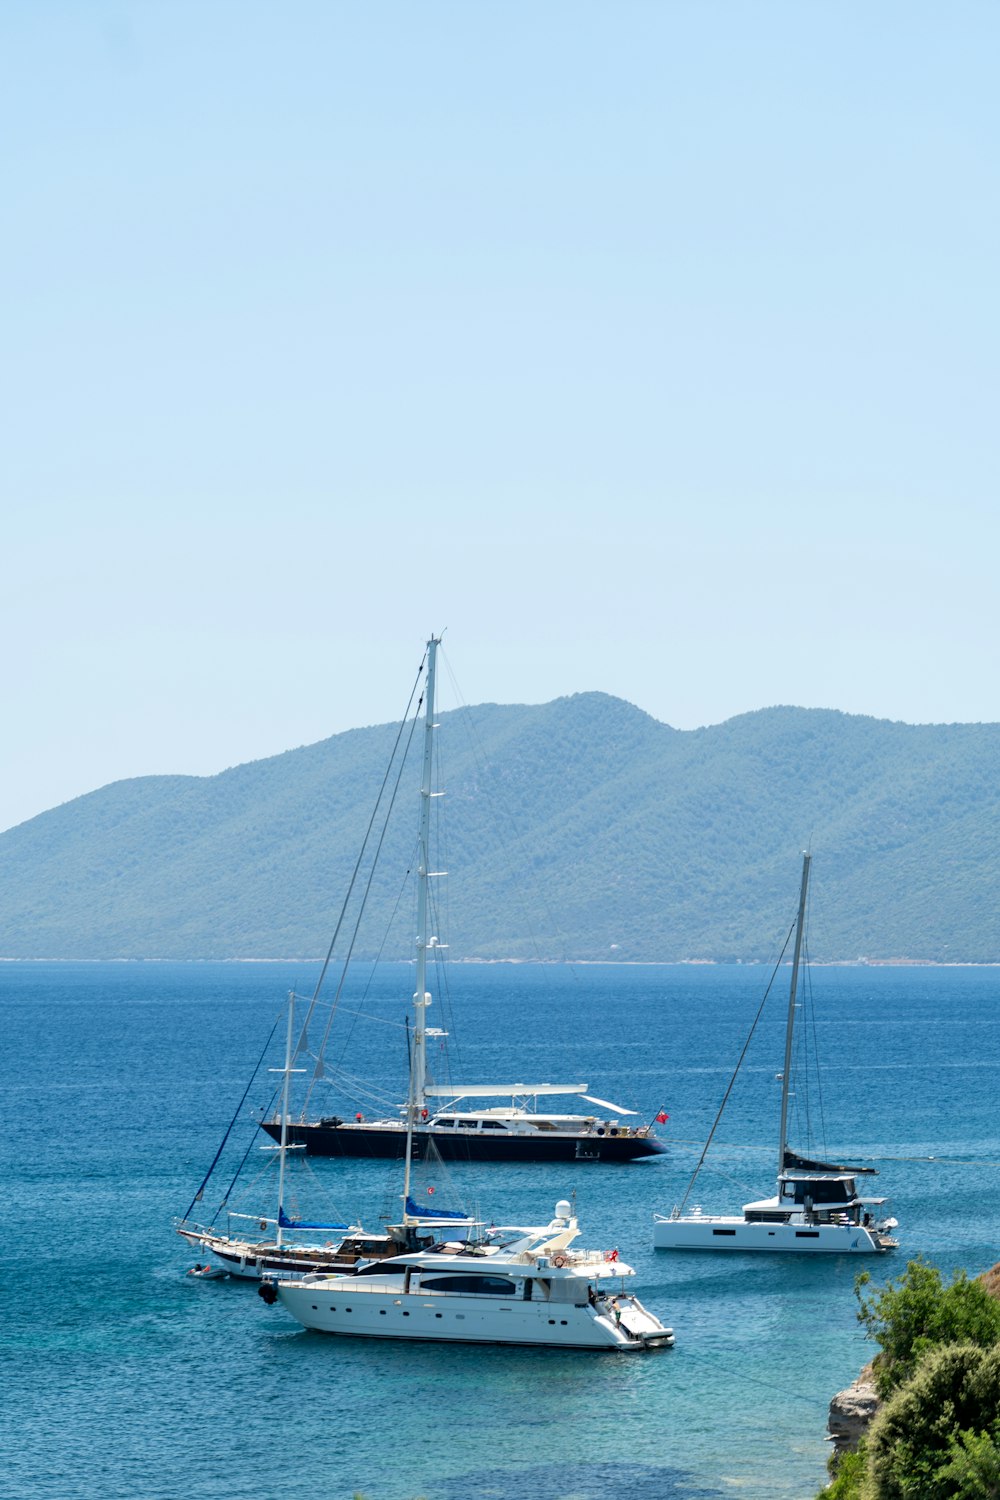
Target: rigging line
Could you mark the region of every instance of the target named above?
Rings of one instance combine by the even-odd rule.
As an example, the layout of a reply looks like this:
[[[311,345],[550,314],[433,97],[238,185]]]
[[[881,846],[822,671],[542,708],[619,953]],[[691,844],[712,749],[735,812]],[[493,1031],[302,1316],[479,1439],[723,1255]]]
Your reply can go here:
[[[352,1014],[352,1020],[343,1041],[335,1066],[340,1066],[348,1049],[354,1026],[363,1013],[363,1006],[370,992],[374,977],[382,958],[385,947],[393,930],[402,899],[410,879],[411,869],[408,868],[404,876],[378,950],[372,963],[367,980],[356,1010]],[[397,1021],[373,1017],[365,1014],[365,1020],[373,1020],[402,1029],[404,1023]]]
[[[342,1010],[341,1013],[357,1020],[363,1020],[371,1024],[379,1024],[401,1029],[404,1023],[389,1018],[376,1016],[359,1008],[351,1011]]]
[[[436,945],[433,951],[433,969],[435,982],[441,1002],[441,1017],[446,1035],[440,1039],[444,1062],[443,1069],[449,1088],[451,1085],[451,1049],[449,1045],[455,1028],[454,1015],[448,980],[448,968],[442,949]],[[438,935],[442,930],[441,907],[433,889],[428,894],[428,904],[432,931]],[[440,1084],[442,1080],[440,1074],[435,1073],[434,1083]],[[462,1056],[455,1046],[456,1058]]]
[[[307,1090],[303,1106],[303,1112],[307,1108],[314,1086],[322,1074],[325,1063],[325,1049],[341,997],[374,877],[398,794],[401,780],[411,747],[423,697],[422,693],[410,726],[410,732],[399,765],[389,804],[387,808],[348,948],[342,964],[340,977],[317,1056],[316,1068]],[[396,746],[402,733],[402,724]]]
[[[434,952],[435,985],[440,996],[442,1022],[449,1035],[444,1041],[444,1049],[449,1069],[453,1049],[449,1043],[453,1042],[456,1061],[461,1055],[458,1043],[448,977],[448,967],[443,949],[436,946]],[[437,802],[432,832],[436,850],[433,867],[446,873],[451,867],[449,856],[450,818],[447,796],[441,796]],[[446,879],[432,884],[428,892],[434,934],[445,937],[447,946],[452,929],[450,919],[450,882]],[[448,743],[448,736],[435,735],[433,744],[438,790],[442,789],[447,781],[444,758]]]
[[[735,1178],[729,1173],[722,1170],[715,1164],[713,1158],[713,1164],[704,1168],[705,1172],[720,1178],[736,1187],[742,1193],[748,1193],[754,1190],[752,1185],[748,1185],[745,1181]]]
[[[305,1047],[308,1029],[335,947],[346,913],[348,904],[358,875],[398,749],[425,665],[427,654],[425,649],[408,701],[372,812],[330,944],[306,1015],[303,1022],[294,1055]]]
[[[241,1099],[218,1148],[211,1164],[189,1206],[184,1216],[185,1221],[194,1206],[201,1198],[205,1188],[221,1156],[232,1130],[241,1111],[258,1072],[263,1062],[284,1012],[283,1008],[275,1020],[269,1035]]]
[[[214,1223],[219,1214],[226,1205],[239,1177],[243,1170],[254,1146],[257,1134],[261,1127],[258,1121],[251,1136],[245,1152],[209,1223],[210,1227]],[[265,1119],[275,1104],[280,1092],[281,1085],[277,1084],[264,1112]]]
[[[854,1158],[861,1162],[933,1163],[935,1164],[1000,1167],[1000,1160],[955,1158],[933,1155],[893,1156],[859,1156]]]
[[[732,1090],[772,987],[779,970],[796,925],[793,921],[766,988],[763,997],[739,1058],[728,1085],[700,1157],[680,1203],[680,1211],[682,1212],[704,1161]]]
[[[813,1045],[814,1067],[816,1082],[816,1092],[819,1115],[821,1138],[823,1145],[823,1154],[827,1155],[827,1135],[822,1084],[822,1071],[819,1060],[818,1041],[816,1025],[816,1010],[808,950],[806,950],[806,987],[808,993],[810,1022]]]
[[[685,1346],[683,1353],[684,1358],[693,1360],[712,1369],[717,1370],[731,1379],[764,1387],[789,1399],[807,1403],[815,1410],[819,1403],[814,1399],[797,1392],[791,1391],[775,1384],[746,1374],[744,1370],[739,1370],[723,1365],[720,1361],[693,1353]]]
[[[809,998],[807,991],[808,983],[808,979],[803,983],[800,993],[801,997],[796,1008],[801,1010],[803,1024],[799,1026],[797,1038],[797,1069],[793,1061],[792,1079],[797,1080],[793,1095],[795,1119],[798,1127],[803,1133],[809,1150],[816,1149],[814,1145],[810,1091],[811,1087],[811,1070],[809,1064],[809,1034],[805,1025]],[[802,967],[808,976],[805,938],[803,934],[802,955]],[[798,1094],[801,1086],[801,1102]]]

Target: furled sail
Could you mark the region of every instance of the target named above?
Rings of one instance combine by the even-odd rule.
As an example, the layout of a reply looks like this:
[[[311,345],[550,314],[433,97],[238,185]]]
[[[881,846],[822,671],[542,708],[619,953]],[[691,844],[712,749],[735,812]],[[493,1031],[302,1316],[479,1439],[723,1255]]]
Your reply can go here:
[[[346,1231],[351,1226],[341,1223],[319,1222],[305,1221],[298,1219],[291,1219],[286,1216],[283,1209],[279,1207],[277,1223],[279,1227],[285,1229],[301,1229]]]
[[[405,1200],[405,1211],[409,1216],[435,1220],[450,1220],[468,1222],[470,1217],[466,1213],[438,1209],[437,1207],[423,1206],[417,1204],[412,1197],[407,1196]]]
[[[878,1175],[877,1169],[871,1166],[856,1166],[825,1163],[806,1158],[786,1148],[783,1155],[782,1165],[784,1170],[844,1173],[850,1173],[856,1175]]]

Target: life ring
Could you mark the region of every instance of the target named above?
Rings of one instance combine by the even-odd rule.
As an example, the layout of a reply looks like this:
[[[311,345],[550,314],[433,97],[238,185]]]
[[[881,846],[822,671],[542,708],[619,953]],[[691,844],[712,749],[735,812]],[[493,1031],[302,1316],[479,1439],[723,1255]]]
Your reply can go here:
[[[552,1266],[562,1269],[567,1263],[566,1257],[562,1255],[556,1255],[553,1259]]]
[[[429,1113],[426,1107],[421,1110],[421,1119],[426,1121]]]
[[[262,1232],[266,1232],[268,1226],[267,1224],[267,1220],[263,1219],[259,1223],[259,1227]]]

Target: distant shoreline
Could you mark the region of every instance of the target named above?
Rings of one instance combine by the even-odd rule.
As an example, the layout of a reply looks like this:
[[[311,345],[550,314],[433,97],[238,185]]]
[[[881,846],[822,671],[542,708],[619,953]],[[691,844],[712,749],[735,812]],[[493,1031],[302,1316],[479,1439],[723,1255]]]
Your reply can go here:
[[[477,958],[451,959],[451,966],[590,967],[693,967],[744,968],[769,966],[773,961],[762,959],[717,960],[713,959],[658,960]],[[233,957],[229,958],[131,957],[103,958],[68,957],[20,957],[0,955],[0,963],[147,964],[222,964],[291,965],[314,966],[323,962],[323,957]],[[811,960],[810,968],[840,967],[861,968],[1000,968],[1000,961],[936,960],[897,958]],[[413,958],[383,959],[386,963],[413,964]],[[786,960],[781,967],[791,968],[791,960]]]

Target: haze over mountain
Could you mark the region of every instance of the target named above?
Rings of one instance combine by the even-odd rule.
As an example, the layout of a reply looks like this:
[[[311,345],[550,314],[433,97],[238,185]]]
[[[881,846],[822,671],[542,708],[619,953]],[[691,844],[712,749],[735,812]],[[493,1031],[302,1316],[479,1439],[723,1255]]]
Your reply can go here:
[[[827,711],[775,706],[696,731],[676,731],[616,697],[586,692],[539,706],[484,705],[439,716],[442,828],[436,862],[449,878],[434,883],[437,923],[453,958],[573,958],[597,960],[768,959],[776,955],[794,914],[803,846],[815,855],[810,945],[814,959],[1000,960],[1000,777],[1000,724],[914,726]],[[353,731],[210,777],[154,776],[119,782],[65,804],[0,835],[0,956],[23,958],[204,958],[321,956],[330,940],[399,726],[383,725]],[[415,932],[411,886],[404,881],[416,824],[416,756],[410,756],[359,931],[357,951],[409,957]],[[357,896],[341,932],[353,930]]]

